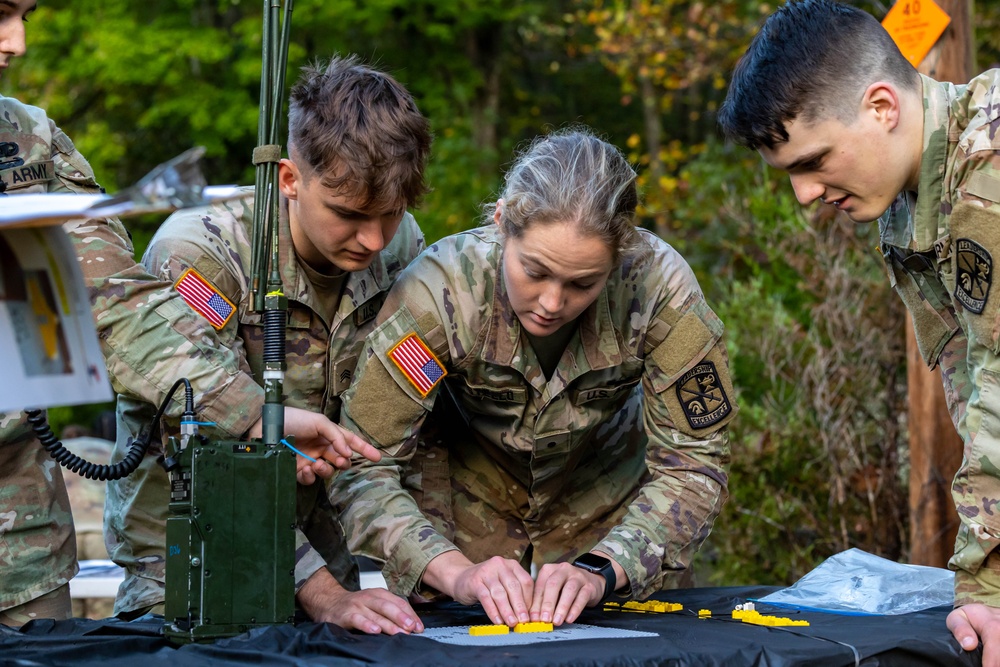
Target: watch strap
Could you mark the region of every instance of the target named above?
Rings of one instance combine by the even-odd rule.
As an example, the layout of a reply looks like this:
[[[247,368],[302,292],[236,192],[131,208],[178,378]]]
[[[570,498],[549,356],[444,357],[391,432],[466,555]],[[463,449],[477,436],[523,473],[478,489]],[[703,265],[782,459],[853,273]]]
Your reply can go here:
[[[600,602],[602,603],[611,597],[614,591],[617,577],[610,559],[606,559],[606,564],[598,569],[592,566],[575,560],[572,564],[575,566],[593,573],[603,576],[605,580],[605,587],[603,595]]]

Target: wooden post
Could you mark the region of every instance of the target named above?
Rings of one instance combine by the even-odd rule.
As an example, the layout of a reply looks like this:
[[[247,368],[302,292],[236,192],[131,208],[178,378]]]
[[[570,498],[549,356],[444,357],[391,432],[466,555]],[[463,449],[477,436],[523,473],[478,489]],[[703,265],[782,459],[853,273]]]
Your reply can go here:
[[[910,528],[910,563],[945,567],[954,549],[954,541],[959,523],[951,492],[952,480],[962,460],[963,444],[955,429],[947,408],[939,370],[929,371],[918,353],[910,318],[907,313],[907,374],[909,397],[909,437],[911,469],[909,482]],[[974,75],[974,38],[971,31],[974,0],[935,0],[951,19],[949,26],[918,68],[923,73],[940,81],[965,83]]]

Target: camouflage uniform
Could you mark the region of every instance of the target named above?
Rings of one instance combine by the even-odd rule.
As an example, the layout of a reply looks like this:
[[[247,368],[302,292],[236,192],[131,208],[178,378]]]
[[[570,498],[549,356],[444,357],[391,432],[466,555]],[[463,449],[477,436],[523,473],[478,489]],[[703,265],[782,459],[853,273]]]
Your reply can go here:
[[[964,443],[964,461],[953,482],[953,494],[961,521],[954,554],[948,565],[956,571],[956,605],[981,602],[1000,607],[1000,519],[996,506],[1000,499],[1000,427],[993,423],[1000,417],[1000,290],[992,287],[992,271],[1000,253],[1000,70],[990,70],[963,87],[922,77],[924,106],[924,147],[917,199],[903,192],[880,220],[881,245],[891,282],[911,313],[921,356],[930,368],[940,365],[951,415]]]
[[[108,556],[103,537],[103,516],[106,482],[90,479],[65,469],[63,475],[72,511],[76,535],[76,546],[79,561],[108,560]],[[67,439],[64,434],[62,442],[66,449],[76,455],[96,464],[109,464],[113,442],[101,438],[85,436]],[[84,598],[76,597],[72,600],[73,616],[80,618],[104,618],[113,615],[113,598]]]
[[[497,555],[520,560],[523,565],[567,560],[595,548],[612,555],[628,574],[632,596],[641,598],[674,583],[708,533],[727,495],[728,437],[724,427],[736,412],[722,337],[723,325],[706,304],[693,273],[680,255],[652,234],[643,231],[644,252],[613,271],[605,289],[579,319],[579,324],[548,381],[508,302],[501,271],[502,246],[492,225],[447,237],[430,248],[402,274],[384,306],[345,401],[343,424],[362,434],[383,451],[381,463],[360,462],[330,484],[352,550],[386,564],[383,573],[393,591],[404,596],[418,591],[429,560],[456,547],[476,563]],[[428,378],[435,385],[425,394],[390,357],[393,347],[414,332],[448,373],[439,383],[432,363]]]
[[[155,360],[154,377],[167,387],[183,376],[194,380],[209,371],[236,390],[214,395],[205,394],[198,406],[201,421],[216,421],[215,436],[240,439],[259,418],[265,395],[255,379],[263,376],[263,321],[253,309],[249,275],[253,208],[252,187],[244,198],[207,208],[179,211],[165,222],[152,241],[143,262],[148,269],[163,279],[176,282],[191,267],[237,307],[235,312],[217,332],[206,319],[193,330],[184,319],[177,320],[176,331],[184,341],[183,348],[164,344],[153,337],[138,352]],[[284,291],[289,300],[285,405],[321,412],[335,422],[340,418],[341,394],[348,388],[365,336],[372,330],[376,313],[399,271],[423,249],[423,238],[413,218],[406,214],[394,239],[365,271],[347,274],[332,322],[321,312],[324,299],[298,262],[291,239],[286,206],[282,206],[279,224],[279,248]],[[132,477],[109,485],[105,511],[106,537],[112,558],[128,570],[116,602],[116,613],[137,610],[163,601],[165,523],[167,514],[168,476],[152,459],[162,452],[162,442],[154,442],[151,453]],[[298,488],[299,531],[297,535],[296,588],[324,564],[345,587],[357,589],[357,568],[344,545],[342,530],[320,484]],[[124,456],[126,439],[136,436],[155,413],[154,405],[134,397],[119,396],[116,459]],[[192,310],[187,304],[168,302],[160,313],[169,323]],[[223,418],[206,419],[205,405]],[[236,378],[220,376],[218,368],[227,368]],[[163,335],[173,335],[168,325]]]
[[[0,413],[0,610],[6,610],[36,599],[66,585],[78,570],[73,523],[68,499],[60,468],[45,452],[22,413]],[[70,140],[39,108],[25,105],[12,98],[0,97],[0,188],[6,196],[27,193],[62,192],[94,193],[100,191],[90,166]]]

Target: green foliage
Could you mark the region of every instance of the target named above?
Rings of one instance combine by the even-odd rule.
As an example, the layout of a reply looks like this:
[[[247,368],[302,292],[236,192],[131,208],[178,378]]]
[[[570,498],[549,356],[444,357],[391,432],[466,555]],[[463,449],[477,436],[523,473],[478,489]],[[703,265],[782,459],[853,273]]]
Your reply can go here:
[[[791,584],[826,557],[853,546],[893,559],[905,558],[907,493],[898,458],[907,445],[900,424],[904,409],[905,382],[901,307],[887,286],[875,248],[874,225],[854,225],[823,207],[805,212],[797,205],[785,175],[771,172],[755,155],[710,143],[706,151],[685,168],[684,177],[691,191],[701,193],[689,214],[699,233],[686,236],[687,256],[701,259],[698,265],[711,268],[702,283],[714,307],[727,326],[727,342],[741,413],[731,428],[732,454],[730,498],[701,557],[700,576],[714,583]]]
[[[727,340],[741,411],[732,428],[731,496],[699,561],[699,575],[712,583],[789,583],[833,552],[855,545],[896,560],[906,557],[905,431],[901,307],[882,276],[872,226],[854,226],[819,209],[802,211],[782,174],[770,172],[754,152],[723,145],[716,139],[714,113],[725,93],[727,74],[771,4],[739,0],[524,0],[296,0],[287,81],[309,60],[354,52],[400,79],[413,93],[436,135],[427,177],[433,190],[415,213],[429,241],[478,223],[481,205],[495,196],[503,169],[516,148],[539,133],[576,122],[586,123],[626,150],[639,168],[645,203],[642,221],[679,249],[697,273],[708,300],[727,325]],[[0,90],[46,109],[91,160],[100,181],[113,191],[129,185],[156,164],[194,145],[207,146],[206,172],[211,183],[253,183],[250,155],[256,139],[262,3],[258,0],[104,0],[98,3],[44,0],[28,26],[29,53],[4,72]],[[980,66],[1000,64],[1000,6],[977,2]],[[162,218],[128,220],[140,254]],[[90,423],[90,414],[70,409],[52,411],[53,424]],[[885,3],[858,2],[878,16]]]

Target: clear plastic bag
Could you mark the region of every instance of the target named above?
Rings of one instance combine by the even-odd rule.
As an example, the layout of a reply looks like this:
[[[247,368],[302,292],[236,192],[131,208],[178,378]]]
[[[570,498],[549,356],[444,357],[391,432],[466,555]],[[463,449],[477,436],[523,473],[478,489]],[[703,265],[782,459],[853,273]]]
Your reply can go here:
[[[952,606],[954,598],[954,573],[944,569],[924,566],[901,564],[852,548],[829,558],[793,585],[759,599],[760,602],[796,608],[847,614],[898,615],[944,605]]]

